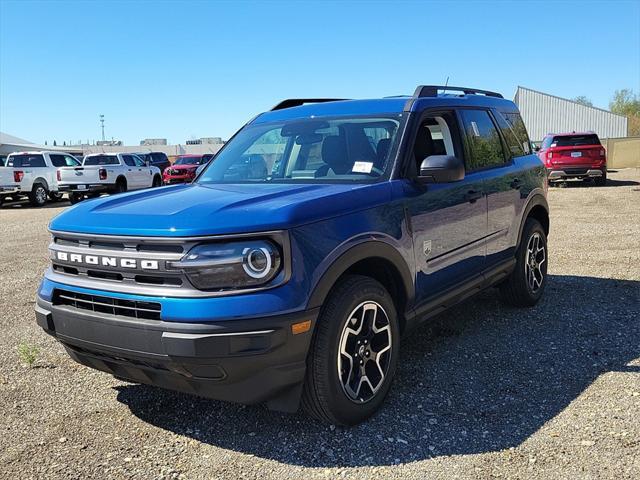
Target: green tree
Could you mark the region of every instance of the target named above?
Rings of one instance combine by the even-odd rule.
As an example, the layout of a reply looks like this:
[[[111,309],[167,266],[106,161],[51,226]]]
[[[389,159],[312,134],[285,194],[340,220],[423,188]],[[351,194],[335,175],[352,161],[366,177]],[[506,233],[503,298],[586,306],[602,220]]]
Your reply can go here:
[[[54,139],[53,146],[57,146],[56,139],[55,141]]]
[[[621,115],[628,117],[628,136],[640,136],[640,97],[630,89],[615,90],[613,98],[609,105],[612,112]]]
[[[573,101],[582,105],[586,106],[593,107],[593,103],[592,102],[588,97],[582,95],[574,98],[573,97]]]

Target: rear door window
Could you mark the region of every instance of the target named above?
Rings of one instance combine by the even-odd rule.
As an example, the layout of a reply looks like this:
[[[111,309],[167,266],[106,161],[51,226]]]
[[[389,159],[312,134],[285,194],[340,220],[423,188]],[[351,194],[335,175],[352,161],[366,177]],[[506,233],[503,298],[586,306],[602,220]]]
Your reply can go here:
[[[23,154],[9,157],[7,165],[9,167],[23,168],[28,167],[46,167],[46,164],[43,155],[39,154]]]
[[[504,165],[506,161],[500,136],[496,127],[488,112],[484,110],[460,110],[465,134],[467,141],[469,152],[466,164],[467,171],[471,171],[500,166]]]

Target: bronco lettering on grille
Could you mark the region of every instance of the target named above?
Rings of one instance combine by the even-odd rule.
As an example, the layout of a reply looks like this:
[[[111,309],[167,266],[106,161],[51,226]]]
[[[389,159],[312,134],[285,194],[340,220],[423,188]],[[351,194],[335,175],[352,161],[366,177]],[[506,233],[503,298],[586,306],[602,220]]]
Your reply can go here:
[[[118,267],[130,269],[157,270],[159,269],[159,262],[156,260],[141,260],[138,264],[138,260],[129,258],[124,258],[104,256],[92,255],[70,254],[66,252],[57,251],[56,254],[56,258],[61,261],[75,263],[90,265],[98,265],[108,267]]]

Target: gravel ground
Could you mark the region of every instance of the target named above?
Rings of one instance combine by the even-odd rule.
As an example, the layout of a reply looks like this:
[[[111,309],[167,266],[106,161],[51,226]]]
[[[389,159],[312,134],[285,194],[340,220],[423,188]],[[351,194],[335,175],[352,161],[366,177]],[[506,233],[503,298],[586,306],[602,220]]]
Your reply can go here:
[[[640,169],[611,173],[608,187],[577,185],[551,189],[550,277],[544,299],[535,308],[521,310],[502,307],[493,289],[458,307],[418,331],[404,342],[397,378],[382,412],[363,425],[349,429],[326,426],[300,415],[278,414],[259,407],[242,407],[123,382],[71,362],[61,347],[34,324],[34,295],[42,272],[47,264],[47,222],[67,204],[41,209],[7,205],[0,210],[0,281],[3,287],[0,309],[0,478],[253,478],[281,480],[295,478],[581,478],[640,478]],[[24,366],[17,356],[17,345],[24,341],[35,344],[41,349],[34,369]]]

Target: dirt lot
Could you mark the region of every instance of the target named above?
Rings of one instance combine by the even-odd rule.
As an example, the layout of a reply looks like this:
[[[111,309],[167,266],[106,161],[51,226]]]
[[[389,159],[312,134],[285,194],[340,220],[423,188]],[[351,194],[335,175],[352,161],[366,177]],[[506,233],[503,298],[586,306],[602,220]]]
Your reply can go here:
[[[0,478],[253,478],[282,480],[292,478],[581,478],[640,478],[640,170],[626,170],[611,174],[608,187],[575,186],[551,189],[550,279],[543,301],[534,309],[520,310],[501,307],[495,291],[489,291],[446,314],[405,341],[396,382],[383,410],[367,423],[349,430],[319,424],[301,415],[283,415],[260,408],[225,404],[124,382],[72,363],[61,347],[34,324],[34,296],[42,272],[47,265],[48,221],[66,207],[66,203],[43,209],[15,206],[0,208],[0,449]],[[17,346],[24,341],[40,347],[36,368],[29,369],[18,359]]]

